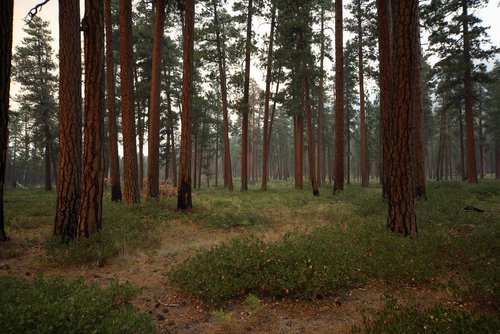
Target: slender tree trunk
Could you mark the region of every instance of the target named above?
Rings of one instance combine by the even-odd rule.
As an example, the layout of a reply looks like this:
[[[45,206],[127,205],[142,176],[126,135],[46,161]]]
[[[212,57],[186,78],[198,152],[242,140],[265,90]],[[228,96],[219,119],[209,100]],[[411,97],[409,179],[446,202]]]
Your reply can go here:
[[[335,133],[336,141],[335,164],[335,176],[333,189],[334,193],[339,190],[343,190],[344,186],[344,90],[343,67],[343,15],[342,11],[343,7],[342,0],[335,0],[335,74],[335,88],[336,92],[335,105]]]
[[[380,60],[379,64],[380,70],[380,126],[381,136],[382,164],[381,162],[382,172],[381,177],[382,181],[383,197],[386,198],[389,196],[389,167],[390,157],[389,153],[391,145],[390,141],[389,120],[389,116],[391,104],[392,56],[392,17],[390,0],[377,0],[378,25],[379,31],[379,54]]]
[[[479,148],[479,174],[481,179],[484,179],[484,141],[483,134],[482,113],[482,99],[480,95],[479,100],[479,107],[478,128],[479,134],[478,132]]]
[[[459,120],[460,130],[460,155],[461,161],[461,173],[462,181],[465,181],[467,178],[465,168],[465,158],[464,149],[463,132],[463,128],[462,111],[460,110]]]
[[[248,130],[249,96],[250,74],[250,55],[252,32],[252,22],[253,0],[248,0],[247,33],[246,40],[245,63],[244,91],[244,95],[242,105],[242,124],[241,143],[242,147],[241,154],[242,152],[241,167],[241,191],[248,191]]]
[[[124,162],[124,191],[123,195],[125,203],[130,204],[140,203],[140,194],[137,174],[138,172],[137,164],[136,143],[135,116],[134,107],[132,55],[133,57],[132,40],[132,15],[131,0],[119,0],[120,47],[120,70],[121,86],[120,90],[121,94],[122,128],[123,140]]]
[[[220,28],[218,20],[217,1],[213,1],[214,9],[214,24],[216,28],[216,32],[217,50],[220,81],[221,96],[222,100],[223,122],[224,132],[223,136],[224,154],[223,174],[224,178],[224,185],[229,191],[233,191],[233,187],[230,152],[229,131],[228,109],[226,76],[225,59],[225,53],[222,44]]]
[[[59,62],[59,146],[58,175],[59,183],[57,189],[57,199],[54,229],[54,235],[63,237],[63,242],[75,238],[77,233],[81,191],[82,159],[82,124],[81,101],[81,80],[80,11],[78,2],[69,0],[61,1],[59,3],[59,33],[60,39]]]
[[[361,187],[369,187],[369,179],[367,161],[366,127],[365,103],[364,84],[363,50],[363,38],[361,11],[361,0],[357,0],[358,15],[357,19],[358,29],[358,62],[359,82],[360,104],[360,146],[361,150],[360,154],[361,166]]]
[[[181,145],[179,173],[178,198],[177,209],[184,211],[192,208],[191,184],[190,167],[191,142],[192,116],[193,72],[194,40],[194,36],[195,0],[185,0],[185,10],[183,38],[183,74],[182,97],[181,128]]]
[[[44,169],[45,177],[44,176],[45,183],[45,191],[52,191],[51,172],[51,159],[50,148],[51,144],[50,133],[50,129],[48,123],[48,116],[47,111],[43,111],[44,117],[44,127],[43,125],[44,131]]]
[[[2,5],[2,10],[0,10],[0,31],[1,35],[0,44],[0,128],[0,242],[8,241],[4,227],[4,202],[3,198],[4,192],[4,185],[6,169],[6,159],[8,147],[8,129],[9,107],[10,80],[11,74],[12,45],[13,23],[13,0],[5,0]]]
[[[115,78],[113,62],[113,48],[111,14],[111,0],[105,0],[105,22],[106,44],[106,72],[107,94],[108,117],[109,137],[109,153],[111,173],[111,201],[122,201],[122,195],[120,179],[117,128],[115,94]]]
[[[321,12],[320,44],[320,70],[319,87],[318,108],[317,143],[316,181],[317,187],[321,187],[322,179],[322,156],[323,126],[323,109],[324,79],[324,10],[322,7]]]
[[[163,50],[163,39],[165,15],[165,0],[156,0],[156,14],[154,24],[153,51],[152,52],[152,76],[150,94],[150,101],[148,122],[148,165],[147,180],[148,187],[147,192],[147,196],[151,198],[159,198],[159,157],[160,135],[160,98],[161,84],[161,57]]]
[[[167,181],[169,177],[170,159],[170,140],[171,136],[169,131],[168,128],[168,124],[167,127],[166,143],[165,150],[165,157],[164,176],[164,182],[168,182]]]
[[[495,142],[495,177],[496,179],[500,179],[500,141],[497,137],[497,139]]]
[[[146,105],[145,101],[139,101],[138,106],[137,134],[138,136],[138,155],[139,185],[139,189],[142,190],[144,186],[144,155],[143,151],[144,143],[144,117],[145,113]]]
[[[172,117],[170,117],[169,123],[170,121],[171,137],[171,154],[172,174],[172,184],[176,186],[177,184],[177,175],[178,177],[177,170],[176,158],[175,143],[174,130]]]
[[[471,70],[471,63],[469,35],[467,16],[468,15],[467,0],[462,0],[463,20],[463,58],[465,67],[464,70],[464,82],[465,90],[464,94],[465,98],[465,116],[466,136],[467,170],[467,179],[469,183],[478,183],[476,167],[475,145],[474,140],[474,120],[472,106],[472,93]]]
[[[217,132],[216,142],[215,155],[215,186],[217,189],[218,185],[218,173],[219,165],[218,167],[219,153],[219,133]]]
[[[104,8],[102,0],[86,0],[84,20],[87,26],[84,31],[85,85],[84,145],[83,179],[82,188],[82,194],[78,224],[78,238],[88,237],[101,228],[102,220],[102,202],[104,179],[104,111],[104,60],[103,56],[104,40]]]
[[[393,67],[393,102],[390,115],[391,119],[390,135],[392,136],[390,153],[389,196],[388,226],[393,232],[402,234],[406,236],[416,236],[417,230],[415,211],[415,194],[413,182],[413,170],[411,161],[412,143],[411,145],[412,111],[415,105],[414,100],[415,89],[413,85],[413,77],[407,73],[414,73],[415,66],[419,66],[416,62],[420,60],[415,53],[415,40],[418,36],[418,0],[409,0],[393,3],[394,9],[393,52],[394,56]]]

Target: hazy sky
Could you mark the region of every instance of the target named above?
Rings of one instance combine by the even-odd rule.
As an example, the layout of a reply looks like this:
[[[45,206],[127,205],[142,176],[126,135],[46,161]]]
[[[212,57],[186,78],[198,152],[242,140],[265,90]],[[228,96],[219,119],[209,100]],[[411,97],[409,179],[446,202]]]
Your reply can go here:
[[[488,6],[481,9],[476,13],[483,21],[483,25],[491,27],[488,32],[492,42],[495,46],[500,46],[500,0],[490,0]],[[22,28],[24,24],[24,19],[31,8],[43,0],[15,0],[14,5],[14,31],[13,42],[14,46],[20,45],[24,35]],[[58,0],[51,0],[44,5],[41,11],[37,14],[43,19],[50,22],[50,27],[54,41],[53,46],[55,53],[58,49],[59,42],[58,35]],[[269,30],[264,24],[255,23],[254,29],[258,29],[259,33]],[[254,75],[258,81],[262,79],[260,71],[254,70]],[[83,15],[84,0],[81,0],[81,15]],[[425,47],[426,41],[422,40]],[[12,90],[16,89],[15,84]],[[348,2],[344,0],[344,3]]]

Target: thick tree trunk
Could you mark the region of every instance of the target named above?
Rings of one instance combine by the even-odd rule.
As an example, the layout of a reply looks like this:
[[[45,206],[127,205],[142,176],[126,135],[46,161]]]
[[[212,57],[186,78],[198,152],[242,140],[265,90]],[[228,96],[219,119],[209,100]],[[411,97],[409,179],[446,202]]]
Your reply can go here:
[[[8,146],[8,129],[9,107],[10,80],[11,70],[12,48],[13,20],[13,0],[5,0],[2,5],[2,10],[0,10],[0,31],[1,35],[0,44],[0,242],[8,241],[4,227],[4,209],[3,205],[4,185],[6,169],[6,158]]]
[[[471,62],[469,38],[470,39],[468,27],[467,16],[468,15],[467,0],[462,0],[463,20],[463,59],[465,67],[464,68],[464,85],[465,89],[464,93],[465,101],[465,116],[466,136],[467,170],[467,179],[469,183],[478,183],[476,165],[474,130],[474,119],[472,107],[472,99]]]
[[[252,24],[253,0],[248,0],[247,27],[247,31],[245,53],[245,66],[244,89],[244,93],[242,105],[242,122],[241,143],[242,147],[241,151],[242,155],[241,164],[241,191],[248,191],[248,125],[249,121],[248,117],[249,109],[249,96],[250,74],[250,55],[252,32]]]
[[[195,0],[185,0],[185,10],[183,38],[183,75],[182,98],[181,129],[181,145],[179,173],[178,196],[177,209],[184,211],[192,208],[191,183],[190,168],[191,140],[192,116],[193,72],[194,40],[194,35]]]
[[[418,36],[418,0],[410,0],[403,2],[393,3],[394,7],[393,53],[394,57],[393,66],[393,96],[390,117],[391,121],[390,132],[391,138],[389,185],[389,201],[388,226],[393,232],[416,237],[417,229],[415,211],[415,194],[413,182],[414,175],[411,161],[412,157],[412,143],[411,143],[413,115],[415,89],[412,76],[407,73],[414,73],[419,58],[415,53],[415,40]]]
[[[83,179],[82,188],[82,194],[78,224],[78,238],[88,237],[101,228],[102,220],[102,203],[104,176],[104,145],[104,66],[103,51],[104,43],[103,0],[85,0],[85,15],[84,19],[87,25],[84,31],[85,86],[84,145]]]
[[[80,10],[78,2],[70,0],[60,0],[59,5],[59,34],[60,38],[59,61],[59,145],[58,174],[57,199],[54,229],[54,235],[62,236],[63,242],[76,237],[77,233],[81,191],[82,159],[82,123],[81,100],[81,59],[80,30]]]
[[[122,195],[120,179],[117,128],[115,95],[115,78],[113,60],[113,45],[112,34],[111,11],[111,0],[105,0],[105,22],[106,44],[106,72],[107,94],[108,117],[109,137],[109,151],[110,167],[111,189],[111,201],[122,201]]]
[[[123,140],[124,162],[124,191],[123,195],[125,203],[130,204],[140,203],[140,194],[139,190],[137,160],[135,118],[133,88],[133,71],[132,64],[133,60],[132,37],[132,15],[131,0],[119,0],[120,47],[120,58],[121,98],[122,126]]]
[[[391,145],[390,141],[389,120],[389,115],[391,104],[392,56],[392,17],[390,0],[376,0],[377,7],[379,36],[378,40],[379,44],[379,54],[380,60],[379,64],[380,80],[380,123],[382,158],[382,164],[381,162],[382,172],[381,177],[382,181],[383,197],[386,198],[389,196],[389,162],[390,157],[389,153]]]
[[[217,1],[213,1],[214,9],[214,22],[216,29],[217,52],[218,60],[222,104],[224,133],[223,134],[224,156],[223,171],[224,185],[229,191],[233,191],[232,173],[230,153],[229,130],[227,90],[225,60],[225,53],[222,44],[220,28],[218,20],[217,5]]]
[[[150,94],[150,101],[148,122],[148,162],[147,183],[148,187],[147,192],[147,196],[151,198],[159,198],[159,157],[160,135],[160,117],[161,65],[161,58],[163,47],[163,39],[165,15],[165,0],[156,0],[156,12],[154,24],[153,50],[152,53],[152,76]]]
[[[335,174],[333,192],[344,189],[344,90],[343,67],[343,15],[342,11],[343,7],[342,0],[336,0],[335,4],[335,84],[336,97],[335,98],[335,135],[336,141],[335,164]]]
[[[359,82],[360,104],[360,146],[361,150],[360,154],[361,166],[361,187],[369,187],[369,179],[367,161],[366,125],[365,104],[364,83],[364,78],[363,55],[363,41],[362,37],[363,33],[362,29],[361,6],[361,0],[357,0],[358,16],[357,20],[358,28],[358,62]]]

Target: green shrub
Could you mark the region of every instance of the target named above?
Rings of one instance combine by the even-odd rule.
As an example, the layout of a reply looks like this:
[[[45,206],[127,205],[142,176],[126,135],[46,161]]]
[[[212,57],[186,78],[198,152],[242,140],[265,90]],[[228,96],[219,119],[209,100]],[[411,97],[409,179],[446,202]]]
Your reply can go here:
[[[83,283],[83,279],[65,280],[61,278],[45,279],[39,276],[30,283],[26,281],[6,276],[0,276],[0,333],[152,333],[154,329],[152,322],[148,316],[137,311],[130,305],[130,301],[139,291],[128,284],[112,284],[108,289],[102,289],[95,285],[87,285]]]
[[[387,297],[386,305],[384,309],[374,314],[371,318],[365,317],[363,333],[370,334],[384,333],[388,334],[411,333],[447,333],[451,334],[482,333],[496,333],[500,328],[500,320],[497,316],[487,315],[479,315],[473,316],[463,311],[446,308],[441,305],[438,305],[429,309],[419,309],[414,306],[404,306],[400,304],[392,297]],[[359,332],[359,329],[353,328],[352,332]]]

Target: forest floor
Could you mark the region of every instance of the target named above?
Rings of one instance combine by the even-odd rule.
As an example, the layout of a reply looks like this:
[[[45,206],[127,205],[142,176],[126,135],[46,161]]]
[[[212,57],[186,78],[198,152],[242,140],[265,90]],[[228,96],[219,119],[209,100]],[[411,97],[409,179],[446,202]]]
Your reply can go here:
[[[269,192],[262,194],[255,185],[248,193],[229,193],[220,188],[196,190],[193,195],[193,211],[186,214],[175,212],[176,198],[163,198],[159,201],[144,200],[140,205],[130,206],[109,202],[109,194],[105,194],[103,232],[99,239],[86,245],[66,246],[51,237],[55,197],[54,192],[46,193],[39,190],[10,190],[5,194],[6,228],[11,241],[0,245],[0,274],[30,279],[41,274],[45,277],[61,276],[66,279],[83,277],[85,282],[107,287],[113,282],[130,282],[133,286],[142,288],[140,295],[134,299],[134,305],[150,315],[160,333],[349,333],[364,326],[364,318],[371,318],[386,307],[386,295],[394,296],[400,303],[413,305],[418,309],[426,309],[439,304],[462,310],[470,314],[481,313],[499,315],[498,280],[499,282],[500,182],[490,181],[474,188],[457,182],[429,183],[428,199],[419,203],[417,214],[420,240],[435,232],[430,226],[434,224],[448,228],[450,234],[470,242],[489,242],[487,255],[468,254],[464,257],[482,263],[489,260],[489,281],[480,283],[474,274],[462,276],[463,263],[446,264],[447,269],[415,281],[402,279],[395,283],[383,275],[368,277],[362,284],[311,299],[283,298],[259,296],[257,309],[249,310],[244,298],[229,299],[221,306],[214,306],[173,284],[165,274],[189,258],[239,237],[252,237],[267,243],[279,242],[285,235],[305,235],[322,226],[336,225],[346,229],[351,224],[370,224],[385,227],[386,203],[380,197],[380,187],[364,189],[352,184],[340,195],[332,195],[330,188],[324,187],[320,198],[313,197],[308,191],[291,190],[294,184],[282,182],[271,183]],[[485,233],[473,233],[482,224],[488,224],[490,239],[482,239]],[[474,273],[482,268],[466,267],[467,272]],[[468,208],[481,208],[484,212],[469,212]],[[384,228],[382,233],[392,234]]]

